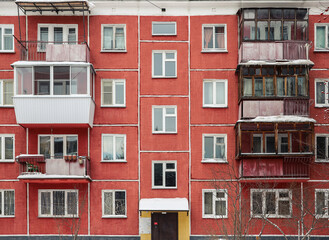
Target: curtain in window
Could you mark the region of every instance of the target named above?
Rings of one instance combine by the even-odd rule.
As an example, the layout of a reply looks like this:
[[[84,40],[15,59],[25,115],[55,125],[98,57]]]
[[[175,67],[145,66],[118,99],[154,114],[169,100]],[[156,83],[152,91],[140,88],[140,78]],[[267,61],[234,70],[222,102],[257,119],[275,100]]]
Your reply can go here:
[[[104,207],[104,215],[113,215],[113,192],[104,192],[104,197],[103,201]]]
[[[7,30],[5,27],[4,32],[5,36],[4,37],[4,49],[7,50],[13,50],[13,33],[11,28],[7,28]]]
[[[204,82],[204,104],[213,104],[213,83],[211,82]]]
[[[226,99],[225,92],[225,83],[223,82],[216,82],[216,104],[225,104],[225,97]]]
[[[325,206],[325,193],[323,192],[316,192],[316,214],[322,215],[325,214],[326,209]]]
[[[124,83],[122,82],[117,82],[115,85],[115,104],[124,104]]]
[[[74,215],[76,216],[77,214],[77,202],[78,204],[77,197],[77,193],[75,192],[67,192],[67,214]]]
[[[51,200],[51,193],[49,192],[41,192],[41,215],[50,215],[51,213],[51,208],[50,204]]]
[[[14,208],[15,202],[14,195],[14,191],[4,191],[4,215],[14,215]]]
[[[217,48],[224,49],[225,47],[225,31],[224,27],[215,27],[215,40],[216,38],[215,44],[215,48]]]
[[[0,137],[0,159],[2,159],[2,137]],[[0,199],[1,201],[1,197],[0,195]],[[1,203],[0,206],[1,208]],[[1,213],[0,212],[0,214],[1,214]]]
[[[212,204],[213,200],[213,193],[211,192],[205,192],[204,195],[204,214],[211,214],[213,213],[212,209],[213,203]]]
[[[213,39],[213,28],[211,27],[205,27],[204,30],[204,48],[213,48],[212,37]]]
[[[102,104],[106,105],[110,105],[114,104],[112,102],[112,81],[103,81],[103,96],[102,100],[103,100]]]
[[[12,160],[10,159],[14,159],[13,152],[13,137],[5,137],[5,159]]]
[[[213,153],[214,149],[213,150],[214,146],[214,137],[210,136],[208,137],[204,137],[204,154],[203,158],[205,159],[209,159],[214,158],[214,151]]]
[[[3,82],[4,96],[4,105],[13,105],[13,98],[12,100],[13,94],[13,82]],[[1,92],[0,94],[0,98],[1,98]],[[0,104],[1,104],[1,100],[0,99]],[[0,86],[1,88],[1,84]]]
[[[53,194],[53,215],[65,215],[65,192],[63,191],[54,191]]]
[[[325,86],[324,82],[316,82],[316,103],[321,104],[325,104]]]
[[[284,96],[285,94],[285,83],[284,78],[280,77],[277,77],[277,96]]]
[[[265,95],[268,96],[273,96],[274,94],[274,82],[272,77],[266,77],[265,80]]]
[[[115,138],[116,144],[116,158],[114,159],[118,160],[122,160],[125,159],[124,150],[125,150],[124,147],[125,149],[124,142],[124,137],[120,137],[116,136]]]
[[[76,136],[67,136],[66,139],[66,149],[67,147],[66,154],[69,155],[77,155],[77,151],[78,151],[77,147],[78,141],[78,137]]]
[[[103,160],[113,160],[113,136],[103,136]]]
[[[216,159],[223,159],[225,155],[225,145],[224,138],[220,137],[217,137],[216,140]]]
[[[317,26],[316,29],[316,48],[323,48],[327,47],[325,45],[325,28],[327,27],[323,26]]]
[[[252,78],[244,78],[243,81],[243,96],[252,96]]]
[[[226,201],[222,201],[223,200],[219,201],[216,201],[216,215],[217,215],[221,216],[226,215]]]
[[[2,28],[0,28],[0,50],[4,50],[2,48],[2,44],[3,34],[2,36],[3,32],[2,34]]]
[[[276,193],[274,192],[266,192],[265,210],[265,213],[268,214],[274,214],[276,213],[275,209],[276,209],[275,203],[276,205]]]
[[[125,49],[125,41],[124,32],[124,28],[116,28],[115,31],[116,29],[115,36],[115,48],[118,49]]]
[[[113,27],[104,27],[103,34],[103,49],[111,49],[115,48],[113,46]]]
[[[115,215],[125,215],[125,192],[121,191],[117,191],[119,192],[115,192]]]

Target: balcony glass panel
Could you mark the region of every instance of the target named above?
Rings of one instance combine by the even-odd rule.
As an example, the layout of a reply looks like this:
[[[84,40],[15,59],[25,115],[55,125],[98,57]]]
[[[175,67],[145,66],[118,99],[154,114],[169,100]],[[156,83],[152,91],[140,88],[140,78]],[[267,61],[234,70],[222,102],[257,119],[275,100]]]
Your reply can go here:
[[[246,40],[255,40],[255,22],[253,21],[245,21],[244,24],[243,35],[244,33],[243,39]]]
[[[54,73],[54,77],[53,86],[54,95],[69,95],[70,93],[70,67],[66,66],[55,66],[53,69]]]
[[[38,66],[40,67],[34,67],[34,94],[37,95],[49,95],[50,93],[50,67],[42,66]]]
[[[268,40],[268,22],[266,21],[258,21],[257,24],[257,40]]]
[[[281,24],[282,26],[281,21],[271,21],[270,23],[269,40],[273,41],[274,40],[281,40],[281,31],[282,33]]]
[[[294,22],[290,21],[284,21],[283,26],[283,40],[291,40],[295,39],[294,36]]]

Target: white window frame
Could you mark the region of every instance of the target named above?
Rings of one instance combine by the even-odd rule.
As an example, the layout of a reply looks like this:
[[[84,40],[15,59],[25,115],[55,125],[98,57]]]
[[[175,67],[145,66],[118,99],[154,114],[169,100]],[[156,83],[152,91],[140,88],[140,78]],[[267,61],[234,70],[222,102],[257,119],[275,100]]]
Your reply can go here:
[[[173,105],[172,106],[166,105],[167,106],[162,105],[158,105],[154,106],[153,104],[152,109],[152,133],[155,134],[176,134],[177,132],[177,106]],[[155,131],[154,128],[154,116],[155,112],[154,109],[159,109],[161,108],[162,110],[162,129],[164,130],[160,131]],[[168,132],[165,129],[166,125],[165,124],[165,118],[168,117],[175,117],[175,125],[176,131]],[[166,114],[166,109],[169,108],[173,108],[175,109],[175,113],[173,114]]]
[[[291,153],[292,145],[291,135],[286,134],[282,133],[278,134],[278,153],[287,154],[287,153]],[[288,138],[288,152],[282,152],[282,138],[284,138],[284,137]],[[290,144],[290,149],[289,147]],[[288,137],[289,136],[291,137]]]
[[[0,107],[9,107],[14,105],[12,104],[6,104],[4,103],[5,101],[4,83],[7,82],[12,82],[13,84],[13,89],[12,96],[14,96],[14,81],[9,79],[1,79],[0,82]]]
[[[152,36],[176,36],[177,34],[177,23],[175,22],[170,21],[166,22],[161,22],[153,21],[152,24]],[[165,24],[174,24],[175,28],[175,32],[173,33],[159,33],[161,34],[154,33],[154,24],[164,25]]]
[[[0,24],[0,27],[2,35],[0,37],[2,38],[1,40],[2,44],[1,48],[0,53],[14,53],[15,51],[14,33],[14,25],[12,24]],[[10,35],[4,33],[5,28],[6,29],[12,29],[12,39],[13,49],[8,50],[4,50],[4,39],[5,35],[8,36]]]
[[[315,23],[314,26],[314,51],[329,51],[329,42],[328,38],[329,30],[329,23]],[[324,26],[325,28],[325,37],[324,35],[325,41],[325,46],[327,47],[323,48],[319,48],[315,47],[317,46],[317,37],[316,39],[317,33],[317,27],[319,26]]]
[[[268,218],[291,218],[292,214],[292,191],[289,189],[251,189],[250,192],[250,216],[254,218],[261,218],[264,216]],[[275,194],[275,214],[267,214],[265,213],[266,209],[266,193],[268,193],[269,192],[274,192]],[[262,214],[253,214],[253,193],[261,193],[262,195]],[[290,211],[289,215],[280,215],[278,214],[279,210],[279,201],[289,201],[289,205]],[[288,197],[279,197],[279,193],[280,193],[283,192],[288,193]]]
[[[227,189],[202,189],[202,218],[228,218],[228,198]],[[210,193],[208,192],[212,193],[212,214],[205,214],[205,198],[204,196],[206,192]],[[226,205],[226,211],[225,215],[216,215],[216,201],[225,201]],[[218,193],[223,193],[225,194],[224,198],[217,198],[217,193],[220,192]]]
[[[320,79],[316,78],[314,82],[314,90],[315,98],[314,96],[315,103],[315,107],[328,107],[329,105],[329,89],[328,91],[329,85],[329,79]],[[325,92],[323,93],[325,98],[325,103],[317,103],[317,83],[324,83],[325,88]]]
[[[177,161],[175,160],[169,160],[163,161],[156,160],[152,161],[152,189],[177,189]],[[154,165],[157,164],[162,164],[163,167],[162,168],[163,172],[162,177],[162,186],[155,186],[154,183],[155,178]],[[171,187],[165,186],[166,184],[166,178],[165,173],[168,172],[175,172],[175,180],[176,186]],[[169,164],[171,163],[175,165],[175,168],[173,169],[166,169],[166,164],[170,163]]]
[[[79,216],[79,190],[75,189],[39,189],[38,192],[38,216],[39,218],[46,217],[63,218],[61,217],[68,218],[78,218]],[[53,212],[53,193],[57,191],[63,191],[65,192],[64,207],[65,214],[63,215],[54,215]],[[67,211],[67,195],[69,192],[73,192],[77,194],[77,205],[76,210],[77,208],[77,214],[68,214]],[[50,214],[41,214],[41,193],[44,192],[50,192]]]
[[[101,52],[127,52],[127,41],[126,28],[126,24],[101,24]],[[120,49],[113,47],[115,48],[109,49],[104,49],[104,27],[112,27],[113,29],[113,38],[115,41],[115,32],[116,28],[123,28],[124,30],[124,45],[125,43],[124,49]]]
[[[228,106],[228,81],[224,79],[204,79],[203,84],[203,107],[209,107],[220,108],[224,108]],[[224,104],[216,104],[216,83],[220,83],[218,82],[223,82],[224,84],[225,90],[224,88],[225,94],[225,100]],[[205,101],[205,83],[207,82],[212,83],[212,92],[213,96],[212,103],[210,104],[206,104]]]
[[[177,78],[177,51],[175,50],[153,50],[152,53],[152,78]],[[157,53],[161,53],[162,55],[162,75],[155,75],[154,70],[154,54]],[[175,62],[175,76],[166,76],[165,73],[165,62]],[[166,53],[173,53],[174,55],[174,59],[166,59]]]
[[[127,195],[126,190],[121,190],[117,189],[115,190],[102,190],[102,218],[127,218]],[[125,215],[116,215],[115,213],[110,215],[106,215],[105,213],[104,198],[105,200],[104,194],[108,192],[112,192],[113,200],[112,204],[113,208],[111,209],[115,209],[115,193],[118,192],[124,192],[125,194]]]
[[[203,24],[202,27],[202,52],[227,52],[227,25],[225,24]],[[224,42],[225,47],[223,48],[215,48],[215,27],[224,27],[224,38],[225,44]],[[212,48],[205,48],[204,45],[204,31],[205,27],[212,27],[213,29],[213,41],[214,47]]]
[[[40,142],[40,137],[50,137],[50,159],[54,159],[54,138],[57,137],[63,137],[63,158],[66,154],[67,156],[67,141],[67,137],[77,137],[77,150],[78,152],[79,150],[79,138],[77,134],[57,134],[53,135],[45,134],[39,134],[38,137],[38,152],[40,155],[40,146],[41,140]],[[79,155],[77,151],[77,155],[77,156]]]
[[[1,204],[0,209],[1,207],[2,213],[0,214],[0,218],[8,218],[15,217],[16,206],[15,201],[15,190],[13,189],[0,189],[1,195]],[[14,214],[12,215],[4,215],[4,207],[5,201],[4,196],[4,192],[5,192],[8,191],[14,192]]]
[[[1,150],[0,163],[3,162],[14,162],[15,160],[15,135],[13,134],[0,134],[1,144],[0,143]],[[11,137],[13,140],[13,159],[5,159],[5,137]]]
[[[203,134],[202,137],[202,163],[227,163],[227,134]],[[213,150],[214,156],[216,153],[216,147],[217,143],[216,142],[216,138],[224,138],[225,150],[225,154],[224,158],[214,158],[216,157],[210,159],[206,159],[204,158],[205,142],[205,137],[213,137],[214,141]]]
[[[101,82],[101,107],[126,107],[126,80],[124,79],[102,79]],[[103,94],[104,92],[103,87],[103,83],[105,82],[112,82],[112,104],[104,104]],[[118,83],[122,83],[123,85],[123,96],[124,102],[123,104],[119,104],[115,103],[116,95],[117,94],[115,89],[115,84],[117,84]]]
[[[316,218],[329,218],[329,189],[315,189],[315,199],[314,197],[315,201],[314,205],[315,207],[315,214]],[[317,193],[319,192],[323,192],[325,195],[325,214],[317,214]]]
[[[102,134],[102,138],[101,145],[102,143],[101,151],[102,149],[101,156],[101,162],[127,162],[126,149],[127,145],[126,147],[127,140],[126,142],[126,134]],[[104,148],[103,150],[104,137],[107,137],[105,136],[109,136],[113,137],[113,144],[112,142],[113,150],[113,156],[116,156],[116,137],[123,137],[124,139],[124,159],[119,159],[107,160],[103,159],[103,154]]]
[[[329,162],[329,153],[328,149],[329,141],[329,134],[316,134],[315,137],[315,162]],[[319,137],[325,137],[325,157],[327,158],[323,159],[319,159],[317,156],[317,138]]]

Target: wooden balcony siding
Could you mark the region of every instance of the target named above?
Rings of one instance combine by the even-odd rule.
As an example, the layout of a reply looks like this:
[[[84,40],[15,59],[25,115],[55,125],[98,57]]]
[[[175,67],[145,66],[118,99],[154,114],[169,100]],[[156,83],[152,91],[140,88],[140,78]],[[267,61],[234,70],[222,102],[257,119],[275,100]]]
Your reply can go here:
[[[309,59],[308,53],[309,49],[309,44],[305,41],[277,41],[275,42],[242,42],[239,51],[239,63],[246,62],[251,60],[270,61],[298,60],[300,59],[307,60]]]
[[[283,102],[284,102],[284,115],[294,115],[305,116],[309,116],[310,110],[310,108],[309,99],[303,99],[289,98],[285,98]]]

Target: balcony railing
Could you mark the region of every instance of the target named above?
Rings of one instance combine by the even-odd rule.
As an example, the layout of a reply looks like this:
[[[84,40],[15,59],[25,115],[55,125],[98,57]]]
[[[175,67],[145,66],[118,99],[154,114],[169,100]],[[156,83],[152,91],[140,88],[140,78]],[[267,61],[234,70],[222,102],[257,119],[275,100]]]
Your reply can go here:
[[[55,42],[33,41],[20,41],[15,36],[16,42],[16,46],[19,50],[20,54],[20,61],[39,61],[62,62],[90,62],[90,48],[86,42]]]
[[[274,42],[242,42],[239,51],[239,63],[246,62],[252,60],[268,61],[270,60],[274,61],[291,60],[300,60],[298,59],[308,60],[309,58],[308,54],[309,46],[308,42],[304,41],[278,41]]]
[[[61,178],[61,176],[69,178],[72,177],[85,177],[90,176],[90,159],[85,156],[75,156],[70,158],[60,159],[45,159],[43,155],[20,155],[16,157],[16,159],[20,166],[20,175],[24,178],[41,178]]]

